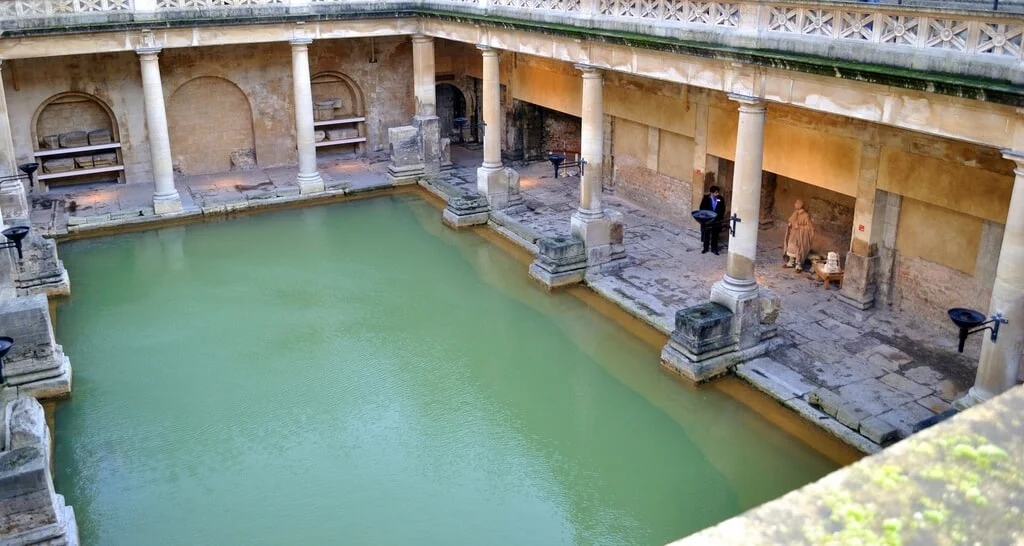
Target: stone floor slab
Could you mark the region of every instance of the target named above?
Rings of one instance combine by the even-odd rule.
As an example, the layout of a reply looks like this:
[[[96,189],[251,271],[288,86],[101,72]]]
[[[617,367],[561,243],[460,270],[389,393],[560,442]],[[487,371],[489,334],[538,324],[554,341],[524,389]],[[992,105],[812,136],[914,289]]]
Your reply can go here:
[[[838,389],[838,393],[846,400],[855,402],[859,406],[867,411],[872,415],[879,415],[915,401],[913,397],[906,393],[893,388],[876,379],[865,379],[865,380],[843,386]]]

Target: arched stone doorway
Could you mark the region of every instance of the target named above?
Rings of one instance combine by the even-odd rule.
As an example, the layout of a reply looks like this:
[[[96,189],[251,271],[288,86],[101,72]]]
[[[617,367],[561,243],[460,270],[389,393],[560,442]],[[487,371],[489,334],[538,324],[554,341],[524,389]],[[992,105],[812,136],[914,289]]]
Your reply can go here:
[[[438,83],[436,87],[437,113],[442,138],[449,137],[454,142],[460,142],[458,133],[455,129],[454,120],[459,117],[467,117],[465,96],[456,86],[446,83]],[[470,137],[470,129],[467,125],[464,130],[464,135],[467,141]]]
[[[255,165],[255,143],[251,108],[248,98],[234,83],[219,77],[203,76],[188,81],[175,90],[171,96],[167,110],[172,157],[175,165],[183,174],[192,175],[232,171],[232,153],[236,153],[236,162],[241,163],[245,161],[241,156],[248,156]]]

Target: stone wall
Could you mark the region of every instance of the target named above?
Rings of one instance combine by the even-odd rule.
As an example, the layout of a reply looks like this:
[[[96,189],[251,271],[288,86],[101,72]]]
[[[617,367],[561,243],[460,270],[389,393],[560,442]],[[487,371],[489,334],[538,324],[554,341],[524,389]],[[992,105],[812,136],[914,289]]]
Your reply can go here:
[[[190,174],[228,170],[230,150],[254,147],[261,168],[296,163],[293,96],[290,46],[286,41],[245,45],[165,49],[159,56],[170,131],[172,156],[183,171]],[[35,148],[33,120],[45,101],[63,93],[75,92],[94,97],[112,111],[117,128],[116,139],[121,142],[127,183],[151,184],[152,179],[138,56],[131,52],[5,61],[4,82],[17,161],[28,162]],[[366,133],[369,150],[384,150],[387,146],[387,128],[407,124],[413,114],[411,41],[400,37],[370,39],[318,40],[310,47],[310,73],[340,72],[353,80],[365,99]],[[39,130],[52,131],[53,116],[46,115]]]
[[[855,198],[840,194],[783,176],[777,176],[772,215],[777,226],[784,227],[793,210],[792,206],[795,200],[802,200],[815,225],[815,237],[811,248],[823,255],[830,251],[836,251],[843,257],[850,246]]]

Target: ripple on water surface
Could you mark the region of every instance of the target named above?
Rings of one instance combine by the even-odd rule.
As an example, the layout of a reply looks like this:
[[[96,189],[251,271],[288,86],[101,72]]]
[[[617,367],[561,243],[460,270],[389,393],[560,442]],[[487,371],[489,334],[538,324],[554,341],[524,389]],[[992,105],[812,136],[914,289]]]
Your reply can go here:
[[[74,296],[58,310],[58,337],[74,364],[75,396],[57,408],[56,485],[76,510],[85,545],[265,544],[661,544],[721,520],[825,474],[835,466],[824,457],[765,422],[747,408],[714,390],[688,390],[657,371],[658,351],[568,294],[547,294],[529,283],[522,264],[476,234],[443,229],[436,209],[415,197],[394,196],[62,244],[61,254],[74,282]]]

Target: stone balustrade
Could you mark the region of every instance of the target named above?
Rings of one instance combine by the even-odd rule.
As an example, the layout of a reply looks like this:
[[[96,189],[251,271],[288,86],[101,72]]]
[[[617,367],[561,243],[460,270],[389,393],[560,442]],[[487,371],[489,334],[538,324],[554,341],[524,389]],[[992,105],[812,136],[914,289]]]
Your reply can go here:
[[[12,31],[41,31],[97,22],[96,14],[107,14],[107,21],[122,23],[145,23],[190,19],[202,14],[205,24],[228,18],[314,14],[328,16],[372,12],[413,15],[429,11],[431,15],[454,13],[469,16],[499,17],[531,24],[551,24],[622,35],[682,41],[695,47],[723,47],[783,53],[779,66],[812,57],[878,65],[921,72],[944,73],[1024,84],[1020,68],[1024,55],[1024,17],[992,9],[997,0],[965,0],[942,7],[801,0],[779,1],[633,0],[119,0],[10,0],[0,3],[0,25],[9,36]],[[1024,11],[1023,0],[1002,0],[1000,10]]]

